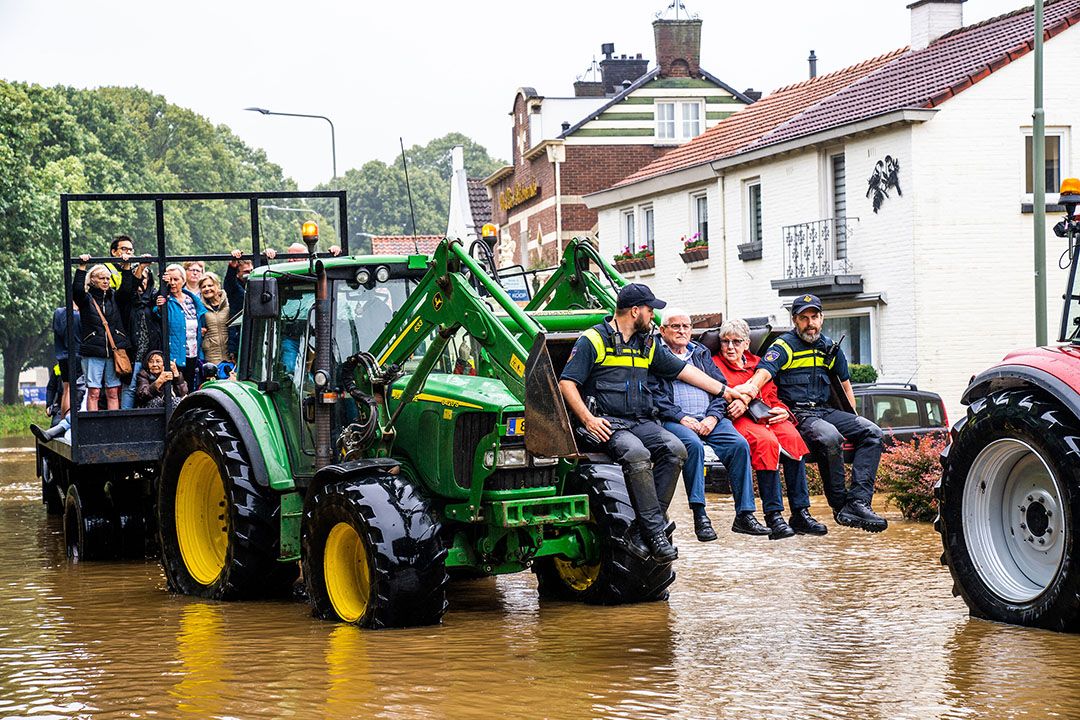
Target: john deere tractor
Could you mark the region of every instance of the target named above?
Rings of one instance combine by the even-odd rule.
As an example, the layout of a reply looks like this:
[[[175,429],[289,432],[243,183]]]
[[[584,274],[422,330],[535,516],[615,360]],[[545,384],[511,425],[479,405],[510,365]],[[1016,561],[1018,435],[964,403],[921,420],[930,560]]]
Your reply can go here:
[[[562,267],[525,310],[457,241],[444,240],[432,255],[315,258],[316,228],[306,228],[311,259],[257,268],[248,279],[237,380],[212,381],[182,400],[168,425],[156,499],[161,556],[171,590],[219,600],[285,594],[301,574],[315,614],[372,628],[437,623],[445,612],[448,573],[493,575],[533,569],[542,596],[609,604],[664,599],[674,575],[670,564],[658,564],[643,547],[621,470],[604,457],[579,452],[556,379],[578,333],[603,319],[622,280],[586,243],[572,243]],[[590,262],[602,268],[601,279],[588,270]]]
[[[998,621],[1068,631],[1080,630],[1080,375],[1080,289],[1077,272],[1080,255],[1080,232],[1074,212],[1080,201],[1080,179],[1065,179],[1059,200],[1067,215],[1054,230],[1068,241],[1069,273],[1057,346],[1012,351],[998,364],[974,376],[963,396],[968,414],[952,427],[952,441],[942,458],[943,474],[937,489],[940,513],[936,524],[945,546],[941,561],[949,567],[954,580],[954,593],[963,596],[973,615]]]

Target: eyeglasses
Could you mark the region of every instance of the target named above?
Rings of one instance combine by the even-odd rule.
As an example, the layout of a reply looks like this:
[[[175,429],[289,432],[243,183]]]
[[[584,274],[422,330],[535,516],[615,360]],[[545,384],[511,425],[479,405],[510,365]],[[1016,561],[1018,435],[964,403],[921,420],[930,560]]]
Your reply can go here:
[[[721,339],[720,344],[729,346],[736,347],[742,344],[747,341],[741,339]]]
[[[689,330],[693,327],[689,324],[669,324],[665,326],[673,330],[679,331],[684,330]]]
[[[117,250],[121,252],[130,252],[128,253],[134,252],[134,250],[133,246],[119,246],[118,245]]]

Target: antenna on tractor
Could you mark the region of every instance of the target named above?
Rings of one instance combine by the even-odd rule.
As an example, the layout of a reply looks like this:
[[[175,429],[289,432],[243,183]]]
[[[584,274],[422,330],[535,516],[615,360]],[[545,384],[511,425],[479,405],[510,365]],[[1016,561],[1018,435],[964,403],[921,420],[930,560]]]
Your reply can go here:
[[[416,254],[420,255],[418,246],[415,219],[415,215],[408,174],[406,156],[403,144],[403,138],[399,136],[399,142],[401,149],[402,162],[405,175],[406,184],[409,201],[412,226],[412,232],[414,244],[414,250]]]

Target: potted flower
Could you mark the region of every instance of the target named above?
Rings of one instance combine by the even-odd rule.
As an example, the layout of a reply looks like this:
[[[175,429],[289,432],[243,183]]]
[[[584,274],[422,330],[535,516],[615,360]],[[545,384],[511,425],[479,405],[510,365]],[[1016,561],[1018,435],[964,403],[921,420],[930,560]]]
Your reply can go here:
[[[631,272],[636,272],[655,267],[655,259],[653,251],[646,245],[642,245],[638,250],[634,251],[629,246],[625,246],[622,251],[614,256],[615,267],[620,273]]]
[[[707,259],[709,257],[708,246],[708,240],[702,237],[698,231],[688,237],[684,235],[681,239],[683,246],[683,251],[679,253],[684,263],[689,263]]]

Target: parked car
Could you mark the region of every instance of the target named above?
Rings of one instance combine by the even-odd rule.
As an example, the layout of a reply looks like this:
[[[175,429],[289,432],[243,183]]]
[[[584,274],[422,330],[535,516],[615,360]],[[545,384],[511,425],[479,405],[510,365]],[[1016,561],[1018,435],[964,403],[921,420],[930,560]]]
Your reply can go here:
[[[907,442],[933,433],[948,432],[948,420],[942,398],[936,393],[918,389],[913,383],[867,383],[853,385],[857,412],[878,425],[883,431],[887,442]]]

